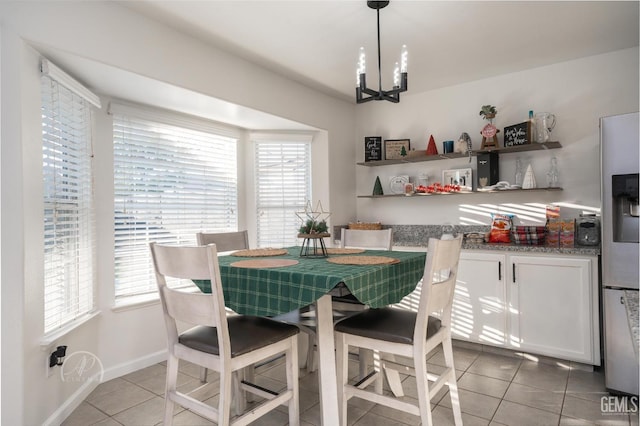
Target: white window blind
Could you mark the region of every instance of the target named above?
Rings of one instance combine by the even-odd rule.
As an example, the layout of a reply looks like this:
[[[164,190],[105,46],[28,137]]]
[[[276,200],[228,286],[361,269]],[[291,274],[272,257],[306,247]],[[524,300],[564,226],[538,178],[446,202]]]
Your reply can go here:
[[[169,244],[195,244],[195,233],[201,231],[224,232],[237,230],[237,138],[230,137],[166,123],[140,116],[119,114],[115,112],[113,122],[114,146],[115,236],[115,293],[117,305],[128,297],[155,294],[157,289],[149,249],[149,241]]]
[[[55,332],[94,310],[94,254],[95,250],[92,175],[91,124],[91,108],[87,100],[45,73],[41,78],[42,125],[44,198],[44,334]]]
[[[311,144],[309,138],[301,138],[300,142],[287,141],[281,142],[271,140],[267,141],[254,140],[255,146],[255,186],[257,213],[257,241],[258,247],[277,247],[290,246],[298,244],[297,232],[301,223],[296,213],[304,210],[307,201],[311,199]]]

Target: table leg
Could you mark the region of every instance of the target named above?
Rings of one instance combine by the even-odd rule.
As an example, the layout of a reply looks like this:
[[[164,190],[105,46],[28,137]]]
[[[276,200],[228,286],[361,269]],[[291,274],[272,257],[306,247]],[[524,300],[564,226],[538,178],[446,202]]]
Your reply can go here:
[[[333,329],[333,317],[331,296],[327,294],[318,299],[316,306],[317,335],[318,343],[319,371],[318,375],[320,390],[320,401],[322,425],[334,426],[339,424],[337,389],[336,364],[334,334]]]

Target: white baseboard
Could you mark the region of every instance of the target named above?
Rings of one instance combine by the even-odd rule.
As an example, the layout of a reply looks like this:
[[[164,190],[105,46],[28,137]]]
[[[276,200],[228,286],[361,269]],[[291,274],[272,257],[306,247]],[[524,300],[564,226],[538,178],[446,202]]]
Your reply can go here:
[[[104,371],[103,383],[104,382],[111,380],[152,365],[167,360],[167,349],[149,354],[140,358],[122,363],[109,368]]]
[[[43,426],[51,426],[60,425],[93,391],[99,384],[98,379],[99,372],[93,377],[83,382],[81,386],[50,416],[43,422]],[[138,370],[166,360],[167,358],[167,351],[163,350],[142,357],[137,359],[125,362],[105,370],[103,376],[101,383],[117,378]]]

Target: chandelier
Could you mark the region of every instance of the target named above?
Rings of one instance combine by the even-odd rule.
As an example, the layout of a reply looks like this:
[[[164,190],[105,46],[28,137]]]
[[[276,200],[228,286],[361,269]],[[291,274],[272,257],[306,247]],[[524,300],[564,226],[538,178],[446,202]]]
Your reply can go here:
[[[364,47],[360,47],[357,72],[356,98],[357,104],[374,100],[378,101],[383,100],[398,103],[400,99],[400,93],[407,91],[407,57],[408,55],[406,45],[402,46],[400,58],[400,64],[396,61],[393,74],[394,78],[393,89],[386,91],[382,90],[381,58],[380,39],[380,10],[388,5],[390,1],[367,1],[368,7],[376,10],[377,14],[377,30],[378,52],[378,90],[374,90],[367,87],[366,80],[366,63]]]

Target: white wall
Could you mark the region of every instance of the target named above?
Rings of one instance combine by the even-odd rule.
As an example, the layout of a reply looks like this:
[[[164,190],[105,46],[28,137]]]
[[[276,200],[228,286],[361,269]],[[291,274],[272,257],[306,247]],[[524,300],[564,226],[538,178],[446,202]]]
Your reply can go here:
[[[387,224],[436,224],[448,222],[472,225],[476,220],[489,225],[490,217],[462,211],[485,205],[490,209],[506,208],[508,204],[563,202],[599,209],[600,203],[599,145],[599,117],[637,111],[639,107],[638,91],[638,48],[633,48],[472,82],[413,95],[403,95],[400,104],[369,103],[357,108],[356,156],[360,162],[364,160],[363,137],[378,135],[386,139],[411,138],[411,146],[425,151],[429,135],[433,135],[440,153],[443,140],[457,140],[462,132],[467,132],[472,138],[474,149],[480,149],[481,139],[480,130],[485,124],[478,113],[483,104],[497,105],[498,113],[494,124],[501,130],[499,136],[501,147],[503,127],[526,121],[529,110],[555,113],[557,120],[552,139],[562,142],[562,149],[503,155],[500,160],[500,178],[514,183],[516,157],[520,157],[525,167],[531,162],[539,186],[547,186],[546,178],[551,156],[557,156],[562,192],[542,192],[499,194],[475,194],[466,196],[412,197],[376,199],[358,198],[357,219],[365,221],[381,221]],[[413,178],[422,173],[432,175],[432,181],[440,181],[442,169],[473,167],[475,177],[476,161],[474,157],[470,165],[466,159],[449,160],[377,167],[357,166],[357,195],[371,195],[376,176],[380,176],[385,193],[389,193],[389,177],[406,174]],[[578,212],[565,210],[569,216]]]
[[[59,421],[91,389],[80,383],[62,382],[57,374],[47,379],[44,366],[48,351],[40,349],[43,326],[43,290],[42,196],[39,75],[37,71],[38,53],[31,45],[43,45],[144,76],[322,129],[314,141],[314,193],[333,214],[333,221],[342,222],[355,214],[354,184],[354,106],[322,94],[203,44],[138,15],[117,4],[106,2],[1,2],[0,9],[2,60],[1,120],[2,244],[2,424],[32,425]],[[88,351],[97,355],[104,366],[107,379],[157,361],[165,347],[164,327],[158,304],[117,311],[113,310],[113,189],[111,120],[104,110],[96,115],[95,163],[96,173],[98,303],[101,314],[53,344],[67,344],[69,352]],[[247,194],[239,194],[246,204]]]

